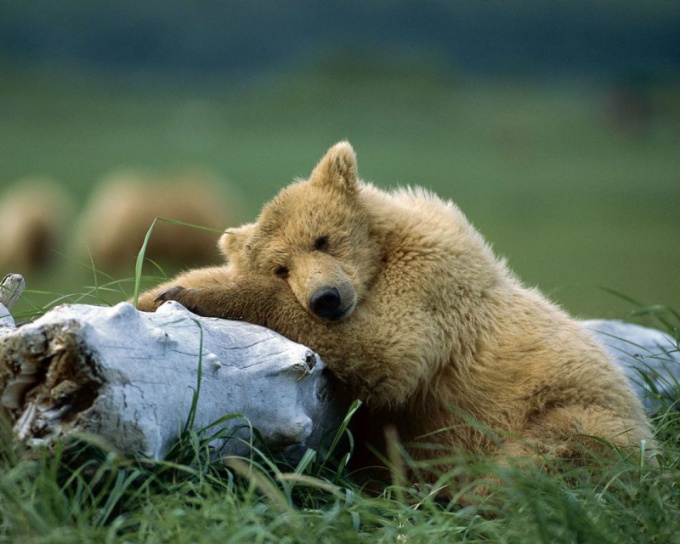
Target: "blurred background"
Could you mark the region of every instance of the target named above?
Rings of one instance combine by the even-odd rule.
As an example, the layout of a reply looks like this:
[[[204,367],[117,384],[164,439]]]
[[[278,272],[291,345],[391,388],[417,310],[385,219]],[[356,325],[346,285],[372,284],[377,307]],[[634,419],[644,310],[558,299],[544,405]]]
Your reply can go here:
[[[305,177],[331,144],[349,138],[358,154],[361,177],[382,186],[421,185],[455,201],[526,283],[537,286],[571,312],[583,317],[622,317],[639,305],[680,305],[680,3],[668,0],[475,0],[221,1],[213,0],[150,2],[86,0],[31,0],[0,5],[0,277],[9,272],[24,273],[29,289],[18,310],[23,316],[46,304],[70,300],[117,302],[132,294],[135,257],[155,216],[221,229],[253,219],[264,202],[295,177]],[[161,221],[153,229],[145,272],[149,284],[183,267],[221,262],[214,245],[218,233]]]

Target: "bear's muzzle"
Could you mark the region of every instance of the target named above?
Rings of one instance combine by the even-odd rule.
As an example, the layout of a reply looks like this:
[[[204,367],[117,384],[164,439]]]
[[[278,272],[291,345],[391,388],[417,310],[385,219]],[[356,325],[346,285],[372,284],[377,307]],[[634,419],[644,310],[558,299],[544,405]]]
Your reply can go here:
[[[312,294],[309,300],[309,307],[312,313],[323,320],[330,321],[337,321],[350,314],[353,308],[353,303],[347,306],[343,306],[342,298],[337,288],[325,286],[319,289]]]

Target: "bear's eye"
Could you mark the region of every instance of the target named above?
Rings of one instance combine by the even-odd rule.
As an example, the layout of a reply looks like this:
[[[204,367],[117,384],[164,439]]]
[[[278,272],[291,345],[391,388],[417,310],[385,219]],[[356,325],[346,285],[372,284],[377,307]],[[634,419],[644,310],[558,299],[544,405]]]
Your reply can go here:
[[[319,236],[314,242],[314,249],[320,251],[324,251],[328,249],[329,243],[328,236]]]
[[[275,275],[280,278],[282,279],[286,279],[287,278],[289,274],[289,269],[284,266],[280,266],[275,269]]]

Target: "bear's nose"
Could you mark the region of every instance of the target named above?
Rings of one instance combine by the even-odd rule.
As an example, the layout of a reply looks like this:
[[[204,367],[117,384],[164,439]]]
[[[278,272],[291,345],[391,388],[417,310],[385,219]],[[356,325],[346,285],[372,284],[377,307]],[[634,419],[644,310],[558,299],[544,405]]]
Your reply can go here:
[[[312,312],[320,318],[332,321],[336,320],[342,317],[343,313],[341,306],[341,298],[338,290],[334,287],[323,287],[311,295],[310,300],[310,308]]]

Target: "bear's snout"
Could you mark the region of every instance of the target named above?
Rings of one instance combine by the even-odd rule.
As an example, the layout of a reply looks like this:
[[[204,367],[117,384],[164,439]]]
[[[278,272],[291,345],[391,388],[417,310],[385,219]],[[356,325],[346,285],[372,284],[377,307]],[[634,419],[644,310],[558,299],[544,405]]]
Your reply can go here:
[[[313,314],[325,320],[334,321],[341,319],[347,313],[347,309],[343,308],[341,296],[337,288],[325,286],[319,289],[312,294],[309,301],[309,306]]]
[[[319,251],[315,251],[305,255],[299,255],[291,265],[290,273],[287,282],[301,306],[315,318],[327,322],[337,322],[348,318],[353,312],[358,302],[358,296],[352,281],[350,265],[345,270],[339,260]]]

